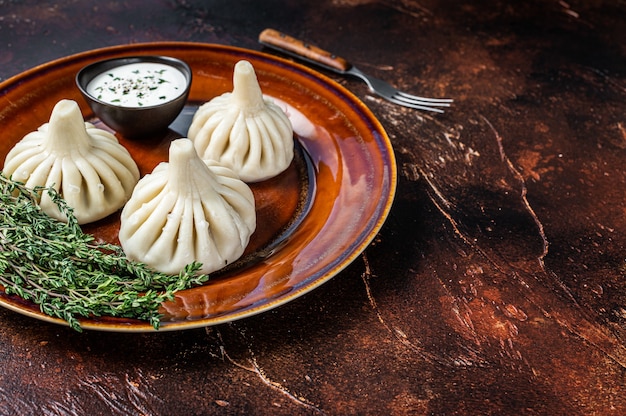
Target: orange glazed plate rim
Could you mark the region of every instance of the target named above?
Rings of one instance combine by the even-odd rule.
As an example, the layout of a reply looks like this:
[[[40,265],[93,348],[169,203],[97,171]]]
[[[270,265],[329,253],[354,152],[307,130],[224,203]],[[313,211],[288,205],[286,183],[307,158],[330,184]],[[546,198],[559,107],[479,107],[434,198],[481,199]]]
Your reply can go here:
[[[26,134],[48,121],[53,104],[64,98],[77,100],[87,122],[99,123],[81,96],[74,82],[75,75],[82,66],[101,60],[132,55],[159,55],[176,57],[188,63],[192,69],[193,77],[187,109],[188,116],[200,104],[232,88],[232,68],[237,61],[244,59],[253,64],[263,92],[284,108],[294,125],[294,136],[301,151],[304,176],[301,180],[308,193],[296,214],[298,218],[281,232],[280,238],[265,247],[254,262],[240,269],[236,268],[202,286],[179,292],[174,301],[163,305],[164,317],[158,332],[197,328],[229,322],[270,310],[302,296],[337,275],[365,250],[377,234],[389,214],[397,186],[397,166],[391,142],[380,122],[356,96],[335,81],[305,66],[262,52],[224,45],[187,42],[157,42],[115,46],[79,53],[37,66],[0,83],[0,121],[3,125],[6,142],[0,150],[2,161],[10,148]],[[83,329],[122,332],[156,332],[147,322],[123,318],[96,317],[79,320]],[[42,314],[37,305],[0,292],[0,305],[39,320],[65,325],[65,321]],[[120,137],[121,144],[128,144],[133,155],[133,144]],[[271,209],[282,210],[280,202],[274,201]],[[179,131],[179,138],[187,133]]]

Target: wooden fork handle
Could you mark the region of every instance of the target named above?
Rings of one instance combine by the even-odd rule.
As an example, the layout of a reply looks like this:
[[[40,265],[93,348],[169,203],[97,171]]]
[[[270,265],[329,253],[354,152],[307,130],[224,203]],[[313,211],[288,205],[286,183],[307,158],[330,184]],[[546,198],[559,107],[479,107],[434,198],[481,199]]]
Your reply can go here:
[[[351,65],[348,61],[318,47],[287,35],[276,30],[268,28],[262,31],[259,36],[259,42],[263,44],[291,55],[336,71],[342,73],[350,69]]]

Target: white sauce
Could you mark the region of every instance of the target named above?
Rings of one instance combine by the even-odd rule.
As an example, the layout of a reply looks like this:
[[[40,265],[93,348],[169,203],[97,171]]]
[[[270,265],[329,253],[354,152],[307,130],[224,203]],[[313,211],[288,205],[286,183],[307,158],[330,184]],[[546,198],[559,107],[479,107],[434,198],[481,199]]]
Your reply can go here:
[[[88,93],[99,100],[116,106],[133,107],[144,107],[158,105],[173,100],[184,92],[186,85],[186,79],[183,73],[174,67],[159,63],[133,63],[116,67],[99,74],[90,81],[86,89]]]

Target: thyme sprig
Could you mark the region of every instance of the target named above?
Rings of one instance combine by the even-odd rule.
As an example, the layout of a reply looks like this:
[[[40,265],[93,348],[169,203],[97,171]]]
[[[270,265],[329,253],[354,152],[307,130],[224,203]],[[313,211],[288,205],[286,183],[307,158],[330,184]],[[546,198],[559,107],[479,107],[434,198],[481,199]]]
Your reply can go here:
[[[33,189],[26,188],[23,183],[13,181],[0,172],[0,283],[7,295],[16,295],[39,306],[42,313],[65,320],[71,328],[81,332],[80,318],[106,316],[130,318],[148,321],[155,329],[159,328],[161,315],[159,309],[162,303],[173,299],[175,292],[204,283],[209,276],[196,273],[202,265],[192,262],[176,276],[156,272],[144,264],[127,259],[119,246],[113,244],[96,242],[93,236],[82,231],[71,209],[55,189],[41,187]],[[44,191],[68,218],[68,223],[60,222],[44,213],[37,202]]]

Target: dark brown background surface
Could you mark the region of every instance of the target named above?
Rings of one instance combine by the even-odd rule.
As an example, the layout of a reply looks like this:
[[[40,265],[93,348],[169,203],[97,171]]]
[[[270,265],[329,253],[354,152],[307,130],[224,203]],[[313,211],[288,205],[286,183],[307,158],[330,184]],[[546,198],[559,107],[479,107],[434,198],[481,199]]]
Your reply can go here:
[[[0,81],[51,59],[95,48],[137,42],[176,40],[216,43],[258,49],[257,34],[269,26],[336,51],[365,70],[413,93],[454,98],[457,103],[443,116],[398,107],[373,96],[361,82],[330,75],[358,95],[380,119],[395,147],[399,170],[398,194],[387,222],[373,244],[349,268],[317,290],[266,314],[220,326],[170,333],[144,334],[82,333],[0,309],[0,415],[230,415],[626,415],[626,54],[626,1],[491,1],[384,0],[256,1],[14,1],[0,0]]]

